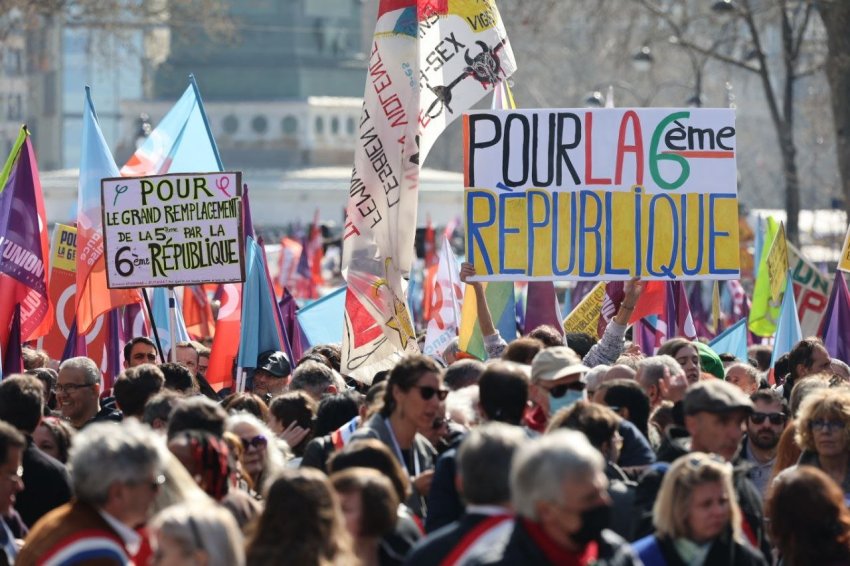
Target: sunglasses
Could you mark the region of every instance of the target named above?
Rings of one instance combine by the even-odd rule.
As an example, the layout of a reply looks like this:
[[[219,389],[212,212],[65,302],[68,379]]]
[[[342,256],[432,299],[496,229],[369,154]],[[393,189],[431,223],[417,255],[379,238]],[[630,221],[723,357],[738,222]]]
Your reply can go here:
[[[246,451],[252,446],[257,449],[266,447],[268,443],[267,438],[263,435],[257,435],[250,439],[242,438],[241,441],[243,446]]]
[[[445,400],[449,392],[447,389],[440,389],[429,386],[412,386],[417,389],[422,399],[428,401],[436,395],[440,401]]]
[[[753,424],[759,425],[764,423],[767,418],[771,425],[782,425],[786,420],[786,416],[781,413],[769,413],[755,412],[750,415],[750,419]]]
[[[811,421],[809,425],[812,431],[830,432],[842,430],[846,426],[844,422],[840,420],[833,420],[817,419]]]
[[[563,397],[569,390],[573,390],[582,391],[585,389],[585,384],[579,381],[559,385],[547,390],[552,397],[559,398]]]

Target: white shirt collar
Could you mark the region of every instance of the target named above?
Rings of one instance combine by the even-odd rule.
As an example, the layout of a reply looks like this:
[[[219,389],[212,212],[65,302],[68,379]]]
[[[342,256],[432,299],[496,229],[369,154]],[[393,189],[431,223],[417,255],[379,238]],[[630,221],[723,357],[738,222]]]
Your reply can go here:
[[[102,509],[98,509],[99,513],[103,518],[116,532],[121,538],[127,550],[128,554],[132,557],[136,555],[140,548],[142,540],[140,535],[135,531],[113,516]]]
[[[501,506],[491,505],[480,505],[468,504],[465,509],[468,514],[477,514],[491,516],[509,514],[514,514],[509,508]]]

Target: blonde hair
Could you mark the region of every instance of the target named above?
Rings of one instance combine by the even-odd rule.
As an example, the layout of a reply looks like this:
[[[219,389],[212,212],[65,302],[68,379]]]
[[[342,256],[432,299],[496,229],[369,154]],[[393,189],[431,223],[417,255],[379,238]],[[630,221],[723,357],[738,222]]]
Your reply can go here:
[[[188,554],[203,550],[208,556],[208,566],[241,566],[245,564],[243,536],[233,516],[225,509],[208,500],[204,502],[183,503],[171,506],[159,513],[152,522],[151,527],[158,533],[172,538]]]
[[[811,422],[816,419],[828,417],[838,417],[844,424],[845,442],[850,441],[850,389],[844,387],[817,390],[807,395],[801,404],[796,425],[795,441],[802,450],[816,452],[814,439],[811,429]]]
[[[734,539],[739,542],[743,541],[741,530],[741,513],[737,502],[732,480],[732,466],[717,456],[700,452],[693,452],[677,459],[664,476],[659,493],[653,508],[653,521],[657,536],[672,539],[691,536],[688,520],[692,493],[695,488],[703,484],[717,482],[722,484],[730,505],[730,521]]]

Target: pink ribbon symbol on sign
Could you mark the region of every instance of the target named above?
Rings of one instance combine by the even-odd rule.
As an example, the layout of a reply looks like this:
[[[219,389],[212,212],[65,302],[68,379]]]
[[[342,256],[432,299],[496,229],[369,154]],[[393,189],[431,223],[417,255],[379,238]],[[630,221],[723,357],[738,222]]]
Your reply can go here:
[[[226,191],[229,187],[230,182],[228,176],[221,176],[216,181],[216,188],[226,196],[226,197],[231,198],[231,195]]]

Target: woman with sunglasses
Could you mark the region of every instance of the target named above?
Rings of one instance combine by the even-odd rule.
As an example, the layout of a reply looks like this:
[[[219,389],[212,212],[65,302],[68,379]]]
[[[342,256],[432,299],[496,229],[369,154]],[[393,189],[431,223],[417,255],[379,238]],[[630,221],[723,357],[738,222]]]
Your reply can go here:
[[[435,449],[419,431],[427,431],[432,428],[436,418],[440,416],[440,404],[447,396],[448,390],[443,388],[441,370],[434,360],[424,355],[411,355],[403,359],[390,371],[385,392],[383,407],[352,435],[352,440],[372,438],[380,440],[389,448],[410,478],[415,491],[408,504],[420,516],[424,516],[424,505],[420,498],[427,496],[433,475]]]
[[[747,543],[741,527],[741,515],[732,481],[732,466],[718,456],[694,451],[677,459],[665,474],[653,510],[654,533],[634,543],[633,548],[645,566],[759,566],[768,564],[761,553]]]
[[[262,496],[266,488],[267,481],[276,477],[285,467],[286,458],[274,434],[268,426],[251,414],[242,412],[227,417],[226,429],[240,438],[243,448],[241,456],[241,462],[245,470],[249,475],[258,496]]]
[[[795,422],[795,442],[803,450],[796,466],[792,466],[778,475],[776,481],[784,475],[800,466],[813,466],[823,471],[842,488],[846,502],[850,502],[850,388],[844,387],[817,390],[806,397],[801,404],[798,418]]]

